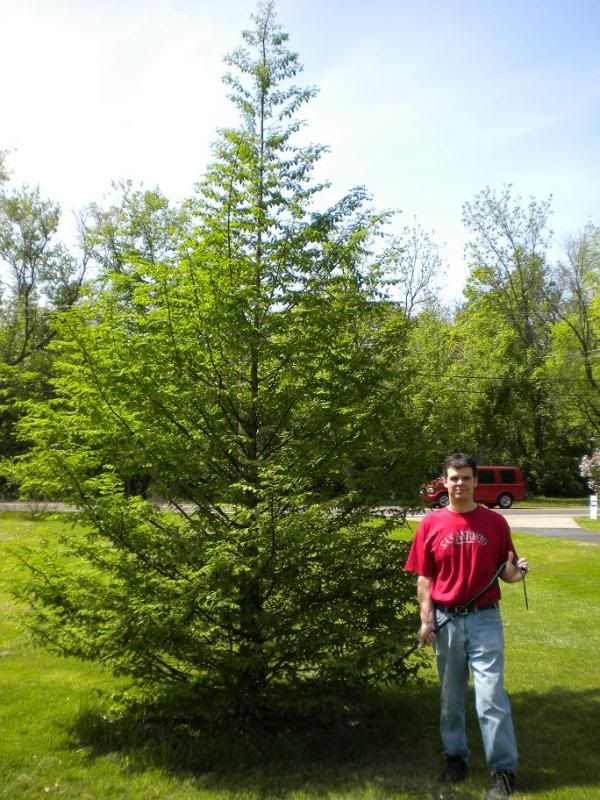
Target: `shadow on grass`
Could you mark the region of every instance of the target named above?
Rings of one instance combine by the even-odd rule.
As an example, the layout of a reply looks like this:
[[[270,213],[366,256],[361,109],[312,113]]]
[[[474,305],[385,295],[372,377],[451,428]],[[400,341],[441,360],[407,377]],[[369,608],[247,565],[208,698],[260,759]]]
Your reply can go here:
[[[93,710],[82,714],[71,732],[74,746],[87,748],[91,758],[112,754],[121,758],[125,769],[134,772],[157,767],[206,789],[249,793],[258,798],[284,798],[298,791],[314,798],[369,790],[369,797],[437,798],[450,797],[471,800],[479,798],[488,779],[474,713],[469,713],[469,740],[473,751],[470,778],[466,783],[448,793],[438,781],[442,766],[438,730],[438,690],[435,685],[391,691],[354,707],[318,717],[281,716],[246,723],[169,720],[163,717],[122,716],[112,720]],[[512,699],[522,762],[518,785],[522,791],[535,792],[555,788],[600,784],[600,762],[597,757],[597,745],[600,738],[599,690],[577,692],[557,688],[548,692],[515,694]]]
[[[598,743],[600,739],[600,688],[577,691],[556,687],[548,691],[536,693],[532,692],[512,694],[511,698],[522,767],[519,774],[519,787],[524,791],[532,791],[570,786],[600,786],[600,760],[598,756]]]

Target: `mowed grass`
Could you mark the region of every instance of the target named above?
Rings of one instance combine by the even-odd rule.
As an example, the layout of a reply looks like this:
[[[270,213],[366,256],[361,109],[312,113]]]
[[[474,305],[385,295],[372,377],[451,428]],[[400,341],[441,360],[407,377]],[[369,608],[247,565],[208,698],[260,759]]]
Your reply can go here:
[[[469,717],[472,767],[467,783],[450,790],[437,780],[441,769],[437,720],[437,683],[432,666],[424,672],[422,684],[407,688],[389,687],[349,711],[309,721],[289,718],[274,724],[233,726],[229,729],[119,717],[109,711],[111,695],[126,686],[98,666],[59,657],[33,645],[20,625],[26,612],[10,594],[25,578],[25,570],[13,554],[19,544],[52,548],[57,535],[71,526],[68,516],[36,521],[26,515],[0,514],[0,546],[3,566],[0,588],[0,798],[11,800],[52,797],[74,800],[374,800],[408,800],[450,798],[473,800],[483,797],[488,780],[474,714]],[[589,800],[600,797],[600,580],[600,546],[515,534],[518,551],[530,558],[531,572],[527,582],[530,610],[525,609],[521,584],[503,587],[507,648],[507,686],[511,696],[522,762],[519,778],[519,797],[559,800]],[[407,528],[397,537],[410,538]]]
[[[587,496],[573,498],[569,498],[538,496],[528,496],[527,500],[519,501],[514,501],[513,508],[582,508],[588,506],[589,500]]]
[[[600,519],[594,520],[587,517],[576,517],[575,520],[580,527],[587,530],[594,532],[600,533]]]

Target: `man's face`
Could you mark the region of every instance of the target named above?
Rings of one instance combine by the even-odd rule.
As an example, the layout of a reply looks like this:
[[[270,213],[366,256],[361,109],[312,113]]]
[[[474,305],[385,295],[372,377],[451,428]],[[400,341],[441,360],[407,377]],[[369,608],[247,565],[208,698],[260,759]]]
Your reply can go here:
[[[447,471],[447,475],[444,479],[444,484],[448,491],[450,502],[461,504],[473,503],[474,490],[477,484],[477,480],[473,475],[472,467],[467,467],[457,468],[449,467]]]

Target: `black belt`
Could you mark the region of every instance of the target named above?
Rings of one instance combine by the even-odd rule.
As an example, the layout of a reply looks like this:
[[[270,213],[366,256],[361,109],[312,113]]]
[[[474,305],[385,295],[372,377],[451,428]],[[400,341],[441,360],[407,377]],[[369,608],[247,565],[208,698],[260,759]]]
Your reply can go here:
[[[454,614],[465,614],[477,611],[483,611],[498,608],[498,602],[492,602],[478,606],[444,606],[436,603],[435,608],[445,613]]]

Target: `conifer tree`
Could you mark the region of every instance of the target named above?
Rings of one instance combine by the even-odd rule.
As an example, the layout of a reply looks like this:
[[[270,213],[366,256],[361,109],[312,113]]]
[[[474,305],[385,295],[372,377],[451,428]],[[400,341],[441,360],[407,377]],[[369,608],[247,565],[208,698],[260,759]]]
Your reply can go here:
[[[22,466],[23,489],[77,503],[88,532],[82,537],[70,533],[65,542],[71,567],[38,565],[30,589],[38,636],[62,652],[101,661],[152,689],[177,685],[194,695],[219,691],[242,706],[258,702],[279,687],[357,685],[406,676],[406,666],[392,661],[413,636],[412,583],[402,572],[405,546],[388,538],[386,526],[367,524],[373,506],[393,496],[413,498],[417,491],[419,435],[411,421],[411,401],[401,365],[406,338],[405,317],[381,299],[379,271],[369,246],[385,220],[370,209],[364,190],[356,188],[325,212],[314,209],[318,186],[311,174],[323,148],[295,145],[298,110],[315,92],[290,83],[300,68],[269,3],[259,9],[242,47],[231,54],[226,82],[242,117],[240,127],[220,131],[212,166],[187,207],[190,220],[171,233],[180,243],[156,260],[135,249],[120,253],[118,269],[108,270],[88,301],[64,316],[57,345],[62,366],[57,399],[32,412],[24,428],[33,448]],[[151,495],[170,505],[170,512],[124,491],[128,475],[149,475]]]

